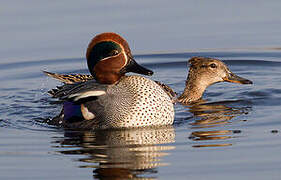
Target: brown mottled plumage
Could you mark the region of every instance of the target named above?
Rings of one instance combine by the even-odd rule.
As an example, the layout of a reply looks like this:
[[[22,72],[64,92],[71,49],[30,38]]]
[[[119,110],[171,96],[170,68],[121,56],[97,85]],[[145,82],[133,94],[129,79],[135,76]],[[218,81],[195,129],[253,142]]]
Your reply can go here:
[[[66,84],[72,84],[78,82],[84,82],[90,80],[94,79],[92,75],[82,74],[61,74],[53,73],[45,71],[43,71],[46,75],[56,79]]]
[[[221,61],[217,59],[202,57],[192,57],[188,62],[190,63],[190,67],[184,91],[178,98],[178,102],[185,104],[189,104],[197,101],[200,100],[203,94],[207,87],[215,83],[226,81],[225,82],[239,83],[242,84],[252,84],[252,81],[246,79],[238,76],[231,72],[227,66]]]

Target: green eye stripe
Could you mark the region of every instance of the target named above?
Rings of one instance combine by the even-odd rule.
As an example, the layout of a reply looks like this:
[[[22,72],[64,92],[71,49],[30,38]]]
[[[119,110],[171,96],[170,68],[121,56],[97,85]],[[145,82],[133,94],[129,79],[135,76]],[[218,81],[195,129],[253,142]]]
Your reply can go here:
[[[120,45],[112,41],[104,41],[96,44],[92,49],[89,56],[88,61],[88,65],[89,69],[93,69],[96,64],[101,60],[108,57],[116,55],[116,52],[119,53],[123,50],[122,49]]]

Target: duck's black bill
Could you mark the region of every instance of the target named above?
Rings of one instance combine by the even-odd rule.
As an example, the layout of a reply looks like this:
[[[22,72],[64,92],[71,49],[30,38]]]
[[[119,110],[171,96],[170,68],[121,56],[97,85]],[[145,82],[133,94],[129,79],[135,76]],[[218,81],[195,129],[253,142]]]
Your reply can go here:
[[[128,72],[132,72],[145,75],[149,75],[149,76],[153,75],[153,71],[150,70],[138,64],[135,60],[131,58],[129,61],[129,62],[125,67],[121,69],[120,73],[123,74],[124,74]]]
[[[249,80],[236,75],[234,73],[230,73],[229,72],[228,77],[224,78],[224,81],[235,83],[246,84],[253,84],[253,82]]]

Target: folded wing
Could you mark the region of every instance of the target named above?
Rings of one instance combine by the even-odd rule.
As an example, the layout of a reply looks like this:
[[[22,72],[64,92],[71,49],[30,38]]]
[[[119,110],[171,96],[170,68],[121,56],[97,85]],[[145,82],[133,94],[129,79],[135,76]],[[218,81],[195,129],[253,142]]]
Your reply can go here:
[[[58,98],[61,100],[71,101],[76,102],[82,100],[87,100],[85,99],[101,96],[106,94],[106,90],[108,86],[109,85],[105,85],[97,83],[95,80],[89,80],[85,82],[80,82],[72,84],[66,84],[50,91],[49,92],[54,98]]]

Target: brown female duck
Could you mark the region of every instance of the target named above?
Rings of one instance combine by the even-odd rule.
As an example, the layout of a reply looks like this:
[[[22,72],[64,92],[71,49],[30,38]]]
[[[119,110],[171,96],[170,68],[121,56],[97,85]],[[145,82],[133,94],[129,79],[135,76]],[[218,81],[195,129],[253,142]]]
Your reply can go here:
[[[215,83],[222,82],[227,82],[243,84],[252,84],[252,81],[238,76],[231,72],[227,66],[221,61],[217,59],[202,57],[192,57],[189,61],[190,67],[184,90],[182,94],[177,98],[178,102],[184,104],[188,104],[199,101],[202,97],[203,94],[207,87]]]

